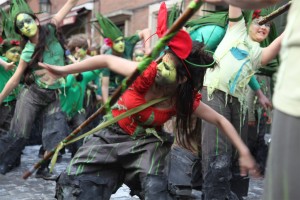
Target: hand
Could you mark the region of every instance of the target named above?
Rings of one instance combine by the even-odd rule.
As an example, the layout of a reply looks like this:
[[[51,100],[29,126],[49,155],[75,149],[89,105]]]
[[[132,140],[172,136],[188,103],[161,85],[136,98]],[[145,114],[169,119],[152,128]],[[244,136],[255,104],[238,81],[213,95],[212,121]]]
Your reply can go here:
[[[247,176],[247,175],[249,171],[249,174],[257,178],[258,177],[260,176],[260,173],[256,163],[254,159],[248,150],[247,153],[240,154],[239,161],[240,171],[240,175],[243,176]]]
[[[11,70],[15,67],[15,66],[14,62],[9,62],[11,63],[7,63],[4,67],[6,71]]]
[[[44,69],[40,69],[42,70],[38,70],[34,72],[36,76],[41,76],[40,81],[48,85],[52,85],[56,83],[57,83],[57,79],[61,78],[63,76],[57,75],[56,74],[49,72],[51,71]]]
[[[263,94],[261,90],[257,90],[259,91],[256,91],[256,94],[258,98],[258,100],[261,106],[266,110],[269,108],[272,109],[272,104],[270,100]]]
[[[67,73],[66,75],[63,71],[63,67],[61,66],[50,65],[48,64],[39,62],[38,65],[43,68],[47,71],[48,71],[50,76],[50,74],[52,75],[61,78],[59,77],[63,77],[67,75]],[[43,74],[47,73],[45,71],[41,71],[42,75]],[[35,71],[37,72],[40,70]]]

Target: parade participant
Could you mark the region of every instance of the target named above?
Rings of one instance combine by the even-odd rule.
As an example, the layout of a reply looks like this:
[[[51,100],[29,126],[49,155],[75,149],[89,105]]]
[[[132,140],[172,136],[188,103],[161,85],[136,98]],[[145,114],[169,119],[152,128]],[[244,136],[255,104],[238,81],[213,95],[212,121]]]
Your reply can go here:
[[[27,86],[21,91],[16,107],[12,121],[10,130],[10,134],[15,136],[15,141],[7,145],[5,156],[17,159],[20,155],[29,137],[34,122],[38,115],[43,116],[43,147],[48,151],[55,147],[58,142],[65,137],[62,132],[64,124],[64,117],[56,114],[60,109],[58,94],[58,89],[63,87],[64,79],[56,80],[56,83],[50,86],[43,82],[38,76],[34,76],[33,72],[37,69],[37,62],[42,61],[48,63],[64,66],[65,62],[63,44],[58,29],[59,25],[78,0],[68,0],[52,19],[50,23],[42,27],[37,18],[27,4],[21,0],[13,0],[12,3],[10,13],[14,20],[14,25],[15,31],[22,37],[21,46],[23,49],[17,69],[0,93],[0,103],[17,87],[23,75]],[[37,172],[36,176],[44,178],[54,178],[48,171],[48,163],[44,163]],[[1,161],[4,173],[9,170],[8,163]]]
[[[13,39],[4,39],[0,47],[2,54],[2,56],[0,56],[0,91],[2,91],[4,87],[7,82],[12,76],[14,73],[16,69],[16,65],[18,64],[20,56],[21,50],[19,45],[20,41]],[[19,92],[20,87],[17,87],[12,93],[5,98],[1,104],[0,110],[1,114],[0,119],[0,131],[1,133],[8,132],[10,126],[10,122],[14,111],[16,98]]]
[[[281,39],[283,35],[278,38],[266,48],[261,48],[258,43],[262,41],[268,36],[270,30],[268,25],[258,26],[257,20],[253,20],[249,27],[249,35],[247,32],[246,24],[240,8],[229,6],[229,24],[225,36],[216,51],[214,56],[220,67],[213,70],[208,70],[205,76],[204,85],[202,92],[204,102],[228,119],[234,126],[243,140],[247,142],[247,134],[245,122],[246,117],[247,105],[245,96],[250,78],[260,66],[264,66],[276,56],[280,48]],[[212,124],[203,120],[202,133],[202,148],[203,186],[204,199],[233,199],[242,198],[247,195],[249,181],[244,177],[240,176],[236,151],[229,142],[227,138],[223,137],[222,131]]]
[[[280,199],[284,199],[289,200],[298,199],[300,195],[299,186],[299,182],[300,176],[298,172],[300,164],[299,163],[298,157],[300,149],[300,136],[299,132],[300,128],[300,93],[298,85],[299,81],[299,61],[300,45],[299,34],[300,28],[297,24],[300,16],[300,1],[292,1],[287,20],[287,24],[284,38],[282,42],[281,58],[281,62],[277,76],[273,98],[274,111],[271,129],[271,144],[268,157],[266,173],[265,189],[264,192],[263,199],[267,200]]]
[[[84,103],[84,99],[86,95],[87,86],[89,82],[99,77],[100,70],[91,71],[82,73],[71,74],[66,77],[66,81],[65,92],[60,94],[60,98],[62,109],[62,111],[66,113],[67,117],[68,124],[72,132],[76,128],[80,126],[86,119],[87,115],[86,114],[86,109]],[[81,61],[89,57],[86,53],[88,46],[87,39],[85,35],[81,34],[76,34],[78,35],[74,35],[70,38],[67,46],[71,53],[76,58],[75,62]],[[72,144],[70,149],[71,151],[72,157],[76,152],[81,145],[83,141],[79,141]]]
[[[153,62],[121,97],[112,109],[111,115],[115,117],[133,108],[161,97],[168,97],[168,99],[156,105],[150,107],[132,116],[125,118],[87,138],[86,143],[79,149],[71,162],[67,172],[62,173],[58,181],[57,190],[57,196],[60,200],[73,198],[78,199],[109,199],[112,193],[123,183],[129,186],[132,193],[151,199],[156,195],[164,199],[163,192],[156,192],[157,186],[162,191],[167,190],[167,185],[162,182],[163,178],[164,160],[169,151],[173,141],[171,136],[161,130],[161,126],[174,115],[178,116],[176,124],[182,134],[188,134],[192,113],[197,116],[218,126],[229,138],[240,153],[240,159],[241,175],[246,175],[249,169],[255,174],[255,163],[246,147],[232,126],[227,120],[200,101],[201,96],[197,91],[201,88],[206,68],[198,67],[204,65],[213,65],[214,61],[209,53],[204,51],[203,44],[195,42],[192,46],[192,41],[187,33],[181,30],[168,45],[170,47],[158,63]],[[109,55],[101,55],[61,68],[40,63],[45,68],[51,71],[43,70],[35,72],[45,80],[56,78],[60,75],[106,67],[125,76],[129,76],[137,67],[137,63],[135,62]],[[185,147],[190,145],[179,140],[176,142]]]
[[[20,87],[16,87],[11,93],[11,94],[6,97],[0,105],[0,114],[1,112],[0,119],[0,160],[8,163],[7,168],[12,168],[19,165],[20,161],[20,157],[12,161],[8,157],[5,161],[3,158],[3,152],[7,151],[5,150],[6,145],[12,141],[10,134],[8,134],[11,122],[15,108],[17,96],[20,90]],[[12,76],[16,70],[16,66],[19,61],[21,50],[19,44],[21,43],[15,39],[4,39],[0,47],[3,56],[0,56],[0,92],[2,91],[5,85]],[[3,162],[0,165],[0,173],[5,175],[6,170],[3,166]]]
[[[121,31],[112,21],[100,14],[98,14],[97,19],[101,30],[100,33],[104,38],[105,44],[111,48],[104,54],[109,54],[132,60],[134,47],[135,47],[136,43],[142,40],[146,41],[150,36],[150,29],[144,29],[129,37],[124,37],[124,35]],[[108,69],[102,69],[102,79],[101,83],[102,91],[103,102],[106,103],[108,98],[112,94],[122,81],[124,77],[113,72]],[[148,40],[145,44],[145,51],[148,52],[150,45]]]
[[[0,45],[0,50],[1,54],[0,59],[0,92],[2,91],[7,81],[11,78],[15,71],[19,61],[20,57],[21,48],[20,47],[20,43],[18,35],[14,32],[13,27],[12,19],[8,13],[1,9],[0,10],[2,18],[2,35],[4,39]],[[8,133],[15,108],[16,100],[18,94],[20,90],[20,87],[16,87],[11,94],[6,97],[0,105],[0,114],[1,112],[0,119],[0,161],[6,161],[2,159],[3,154],[6,150],[6,144],[10,143],[12,140],[11,136]],[[10,157],[6,160],[9,164],[7,168],[12,168],[15,166],[19,165],[20,161],[20,157],[12,162],[9,162]],[[0,165],[0,173],[3,174],[5,173],[5,169],[3,167],[3,162]]]
[[[142,61],[145,56],[145,52],[144,49],[139,47],[140,48],[135,48],[133,55],[133,61],[139,62]]]
[[[279,60],[278,56],[275,58],[265,66],[259,69],[255,74],[255,76],[259,83],[259,93],[263,94],[269,101],[265,104],[261,104],[261,99],[257,99],[254,91],[249,90],[247,95],[248,107],[248,147],[255,158],[257,162],[260,169],[261,175],[264,175],[265,171],[267,157],[268,151],[268,145],[265,139],[265,134],[270,132],[271,118],[271,114],[272,104],[270,100],[272,99],[273,88],[275,77],[272,77],[277,70],[279,65]],[[278,35],[274,22],[269,22],[270,30],[267,38],[260,43],[260,47],[267,47],[271,42],[275,40]],[[269,15],[274,9],[262,9],[253,11],[252,20],[258,20],[265,16]]]

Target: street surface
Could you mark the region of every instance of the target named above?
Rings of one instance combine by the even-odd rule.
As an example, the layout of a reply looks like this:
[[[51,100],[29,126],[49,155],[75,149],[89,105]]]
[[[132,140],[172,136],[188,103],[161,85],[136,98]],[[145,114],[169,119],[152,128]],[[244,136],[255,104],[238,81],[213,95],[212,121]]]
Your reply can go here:
[[[55,181],[46,181],[42,179],[36,179],[33,175],[26,180],[22,179],[23,172],[30,168],[39,160],[38,156],[39,144],[34,146],[27,146],[23,151],[21,165],[5,175],[0,175],[0,200],[54,200],[55,188]],[[262,187],[263,181],[259,179],[255,180],[251,180],[249,194],[247,200],[260,200],[263,191]],[[129,194],[129,188],[125,185],[119,189],[116,194],[112,195],[111,200],[138,200],[138,197],[131,197]],[[55,169],[55,173],[59,174],[61,172],[65,169],[70,159],[71,154],[67,152],[67,153],[63,155],[61,162],[56,164]]]

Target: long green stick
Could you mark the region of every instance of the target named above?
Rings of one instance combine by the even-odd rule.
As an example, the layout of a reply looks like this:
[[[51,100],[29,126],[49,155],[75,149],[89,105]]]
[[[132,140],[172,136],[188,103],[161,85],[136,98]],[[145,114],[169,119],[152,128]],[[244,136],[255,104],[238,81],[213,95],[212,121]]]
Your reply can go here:
[[[158,57],[160,53],[172,38],[184,25],[191,17],[198,10],[202,4],[202,0],[192,0],[185,11],[174,23],[167,32],[164,37],[159,40],[151,52],[143,61],[139,63],[138,67],[131,76],[127,79],[123,80],[122,85],[118,87],[108,102],[100,108],[91,116],[78,127],[68,136],[61,142],[68,143],[68,141],[72,140],[76,134],[77,134],[86,126],[100,114],[105,113],[105,108],[109,108],[116,103],[119,98],[124,92],[134,81],[147,67],[154,59]],[[53,156],[56,150],[60,146],[58,144],[55,149],[51,150],[43,159],[36,163],[34,165],[30,170],[26,171],[23,175],[23,179],[26,179],[34,173],[41,165],[41,164],[45,162]]]

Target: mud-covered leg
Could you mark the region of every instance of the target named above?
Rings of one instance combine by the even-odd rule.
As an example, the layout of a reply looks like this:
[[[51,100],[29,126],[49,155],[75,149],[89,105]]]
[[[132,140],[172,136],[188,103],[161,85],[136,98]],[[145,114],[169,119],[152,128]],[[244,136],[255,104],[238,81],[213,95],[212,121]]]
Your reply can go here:
[[[168,186],[170,193],[178,199],[201,199],[202,194],[200,190],[201,190],[202,177],[201,174],[201,161],[199,157],[195,155],[191,152],[183,148],[178,146],[174,146],[171,150],[169,157],[168,170],[167,169],[168,179]]]
[[[67,175],[66,171],[61,174],[57,181],[56,188],[56,195],[55,197],[59,200],[109,200],[112,193],[113,193],[119,188],[118,181],[119,177],[118,173],[108,172],[103,171],[101,174],[95,175],[78,175],[80,176],[72,175]]]

